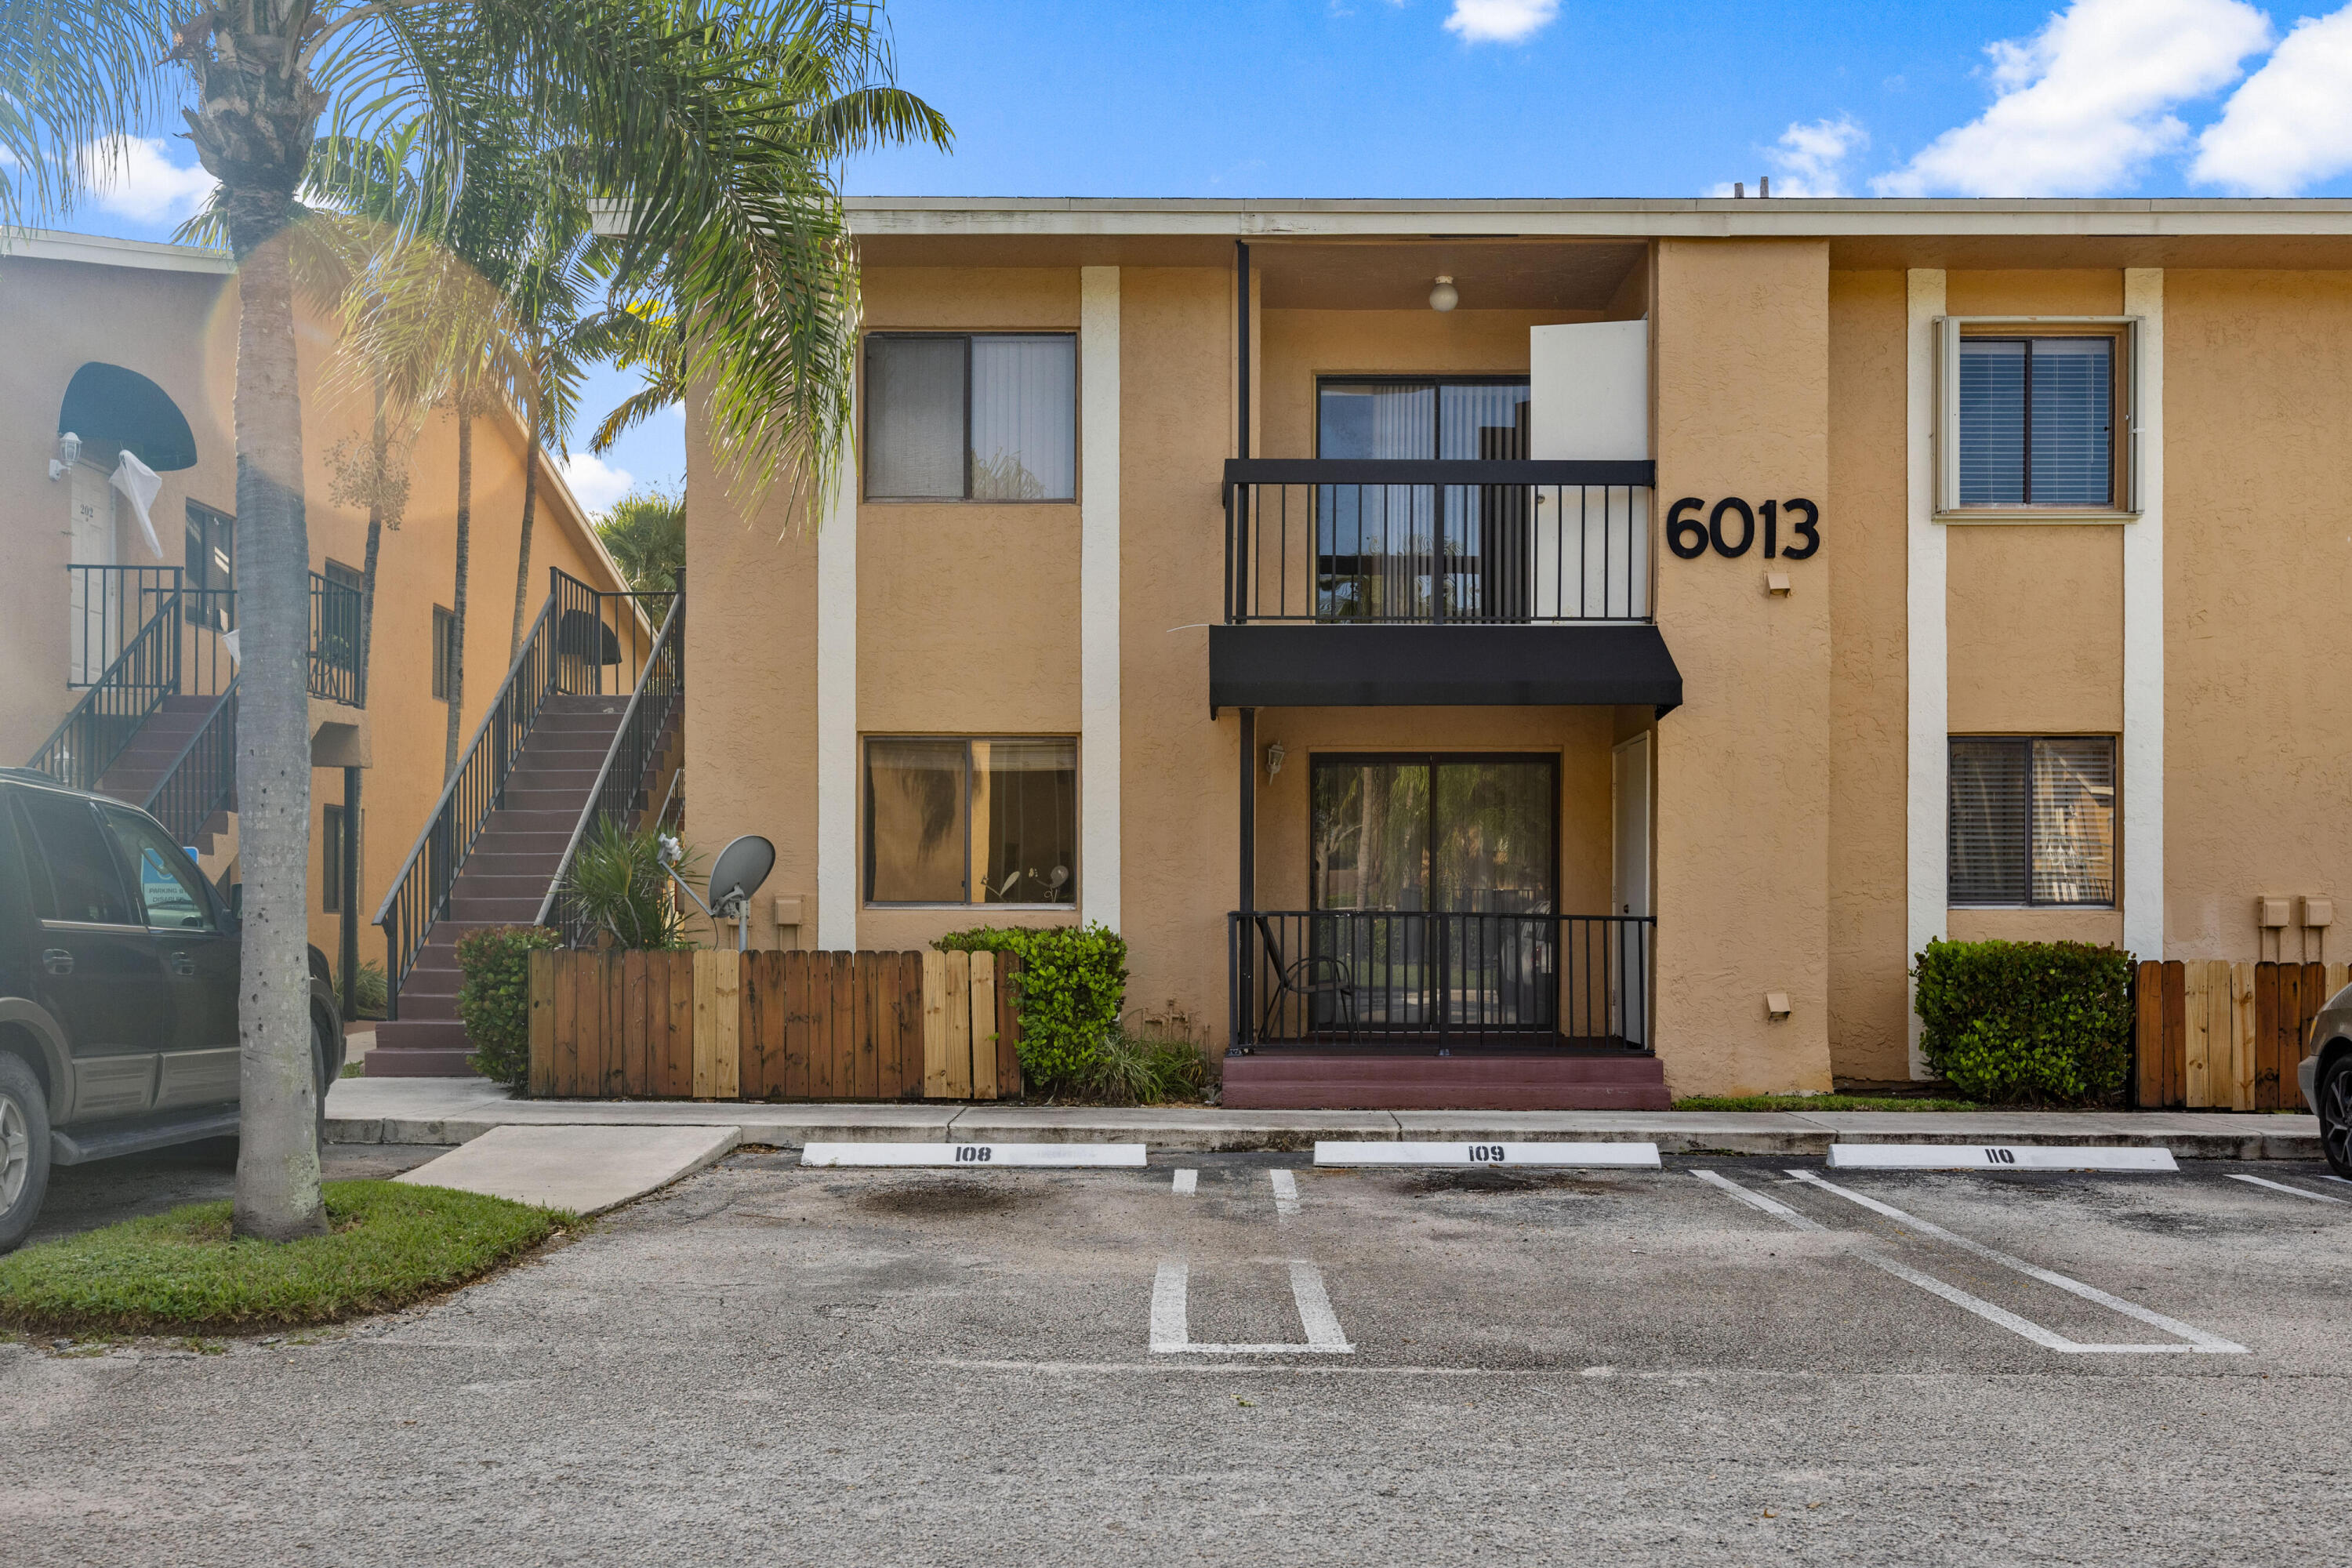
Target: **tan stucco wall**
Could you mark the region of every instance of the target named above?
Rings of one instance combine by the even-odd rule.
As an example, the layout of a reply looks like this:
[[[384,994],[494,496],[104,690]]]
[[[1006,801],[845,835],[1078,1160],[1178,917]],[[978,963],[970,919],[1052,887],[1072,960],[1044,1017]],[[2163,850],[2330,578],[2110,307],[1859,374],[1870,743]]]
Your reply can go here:
[[[2122,526],[1994,526],[1948,528],[1948,724],[1951,733],[2115,734],[2122,728]]]
[[[1828,832],[1831,595],[1835,532],[1824,531],[1822,551],[1810,560],[1784,563],[1794,589],[1787,597],[1768,596],[1759,549],[1739,559],[1658,557],[1658,618],[1685,680],[1685,704],[1658,726],[1655,908],[1658,915],[1657,1046],[1675,1094],[1829,1089]],[[1654,343],[1659,497],[1823,498],[1829,489],[1828,247],[1815,242],[1668,242],[1658,247]],[[1769,1022],[1764,998],[1770,990],[1789,993],[1793,1015]]]

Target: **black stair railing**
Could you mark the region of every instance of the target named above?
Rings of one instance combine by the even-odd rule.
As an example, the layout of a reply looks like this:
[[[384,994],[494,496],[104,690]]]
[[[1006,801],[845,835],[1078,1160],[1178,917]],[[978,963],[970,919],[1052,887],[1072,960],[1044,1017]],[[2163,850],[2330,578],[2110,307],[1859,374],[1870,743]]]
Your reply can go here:
[[[233,808],[236,777],[236,731],[238,683],[234,680],[198,730],[191,735],[142,805],[165,826],[178,844],[194,846],[215,816]]]
[[[90,685],[26,764],[72,787],[93,790],[146,720],[170,697],[180,693],[182,672],[182,596],[176,592],[160,595],[158,606]]]
[[[656,803],[651,797],[674,723],[682,712],[685,686],[683,643],[686,600],[682,573],[677,592],[669,596],[668,609],[650,646],[635,690],[541,904],[535,923],[561,930],[569,947],[587,946],[594,933],[571,911],[558,907],[576,854],[599,820],[609,819],[633,829],[667,811],[668,796]]]

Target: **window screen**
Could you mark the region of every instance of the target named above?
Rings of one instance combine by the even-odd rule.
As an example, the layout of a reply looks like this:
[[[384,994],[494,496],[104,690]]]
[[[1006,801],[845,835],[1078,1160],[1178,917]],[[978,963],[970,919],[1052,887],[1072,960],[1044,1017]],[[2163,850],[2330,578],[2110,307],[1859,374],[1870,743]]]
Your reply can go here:
[[[1067,500],[1076,498],[1076,338],[1064,334],[874,335],[866,340],[866,495],[879,500]]]
[[[1949,743],[1948,900],[1953,905],[2112,905],[2115,901],[2116,777],[2114,742],[2111,737],[1954,737]]]
[[[453,613],[446,608],[436,605],[432,612],[432,653],[431,690],[433,699],[445,701],[449,700],[453,667],[455,663],[456,623]]]
[[[2024,339],[1969,337],[1959,340],[1959,503],[1964,506],[2039,505],[2107,506],[2113,502],[2114,341],[2105,336]]]

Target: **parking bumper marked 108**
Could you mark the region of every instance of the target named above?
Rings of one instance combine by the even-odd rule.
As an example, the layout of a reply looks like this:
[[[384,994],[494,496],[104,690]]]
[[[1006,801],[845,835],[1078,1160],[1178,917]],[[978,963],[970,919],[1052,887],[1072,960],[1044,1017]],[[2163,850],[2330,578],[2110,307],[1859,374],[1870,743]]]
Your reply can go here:
[[[2312,1192],[2267,1178],[2246,1173],[2231,1173],[2231,1179],[2273,1191],[2314,1201],[2344,1205],[2348,1200],[2340,1197]]]
[[[801,1163],[804,1166],[838,1167],[942,1167],[971,1170],[1051,1167],[1143,1167],[1146,1163],[1146,1146],[1139,1143],[1093,1144],[1073,1143],[943,1142],[810,1142],[803,1147]]]
[[[1294,1299],[1306,1336],[1306,1342],[1237,1343],[1195,1343],[1189,1340],[1188,1303],[1189,1265],[1182,1259],[1162,1259],[1156,1270],[1150,1321],[1150,1350],[1153,1354],[1200,1353],[1239,1355],[1295,1354],[1354,1354],[1356,1347],[1347,1340],[1332,1309],[1319,1270],[1310,1260],[1292,1259],[1288,1265]]]
[[[1269,1173],[1278,1218],[1295,1216],[1300,1213],[1300,1200],[1294,1173],[1286,1169],[1276,1169]]]
[[[2090,1345],[2063,1342],[2050,1348],[2071,1351],[2123,1353],[2157,1353],[2187,1350],[2203,1353],[2250,1353],[2243,1346],[1952,1232],[1852,1189],[1842,1187],[1807,1171],[1790,1170],[1789,1176],[1895,1221],[1918,1233],[1932,1236],[1982,1258],[2036,1279],[2189,1342],[2186,1345]]]
[[[1918,1170],[2091,1170],[2113,1172],[2174,1173],[2179,1167],[2169,1149],[2108,1146],[2045,1146],[1832,1143],[1827,1161],[1831,1169]]]
[[[1463,1142],[1343,1141],[1318,1141],[1314,1162],[1319,1167],[1431,1166],[1451,1168],[1476,1168],[1491,1166],[1598,1167],[1659,1168],[1661,1162],[1654,1142],[1520,1142],[1487,1141]]]

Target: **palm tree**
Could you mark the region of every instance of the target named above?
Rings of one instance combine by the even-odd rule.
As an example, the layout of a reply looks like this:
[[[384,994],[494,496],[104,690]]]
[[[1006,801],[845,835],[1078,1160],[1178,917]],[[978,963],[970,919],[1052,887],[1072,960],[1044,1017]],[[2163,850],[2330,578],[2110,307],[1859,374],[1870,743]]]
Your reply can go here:
[[[307,702],[308,563],[300,399],[288,239],[322,120],[363,141],[406,130],[451,200],[464,190],[467,147],[481,129],[519,121],[525,142],[576,155],[580,182],[624,215],[623,270],[657,278],[693,335],[692,368],[713,387],[717,453],[737,485],[754,490],[784,477],[799,493],[822,487],[845,436],[856,300],[855,267],[828,151],[845,143],[811,127],[845,128],[851,140],[949,136],[938,114],[896,88],[877,4],[864,0],[13,0],[0,3],[0,226],[68,211],[118,164],[128,140],[176,109],[205,167],[220,182],[239,301],[235,410],[244,652],[236,784],[247,902],[240,989],[242,1131],[234,1224],[240,1234],[285,1240],[322,1232],[305,937],[310,766]]]
[[[685,566],[685,504],[679,498],[657,490],[635,491],[619,500],[595,526],[598,534],[634,590],[643,595],[669,591]]]

